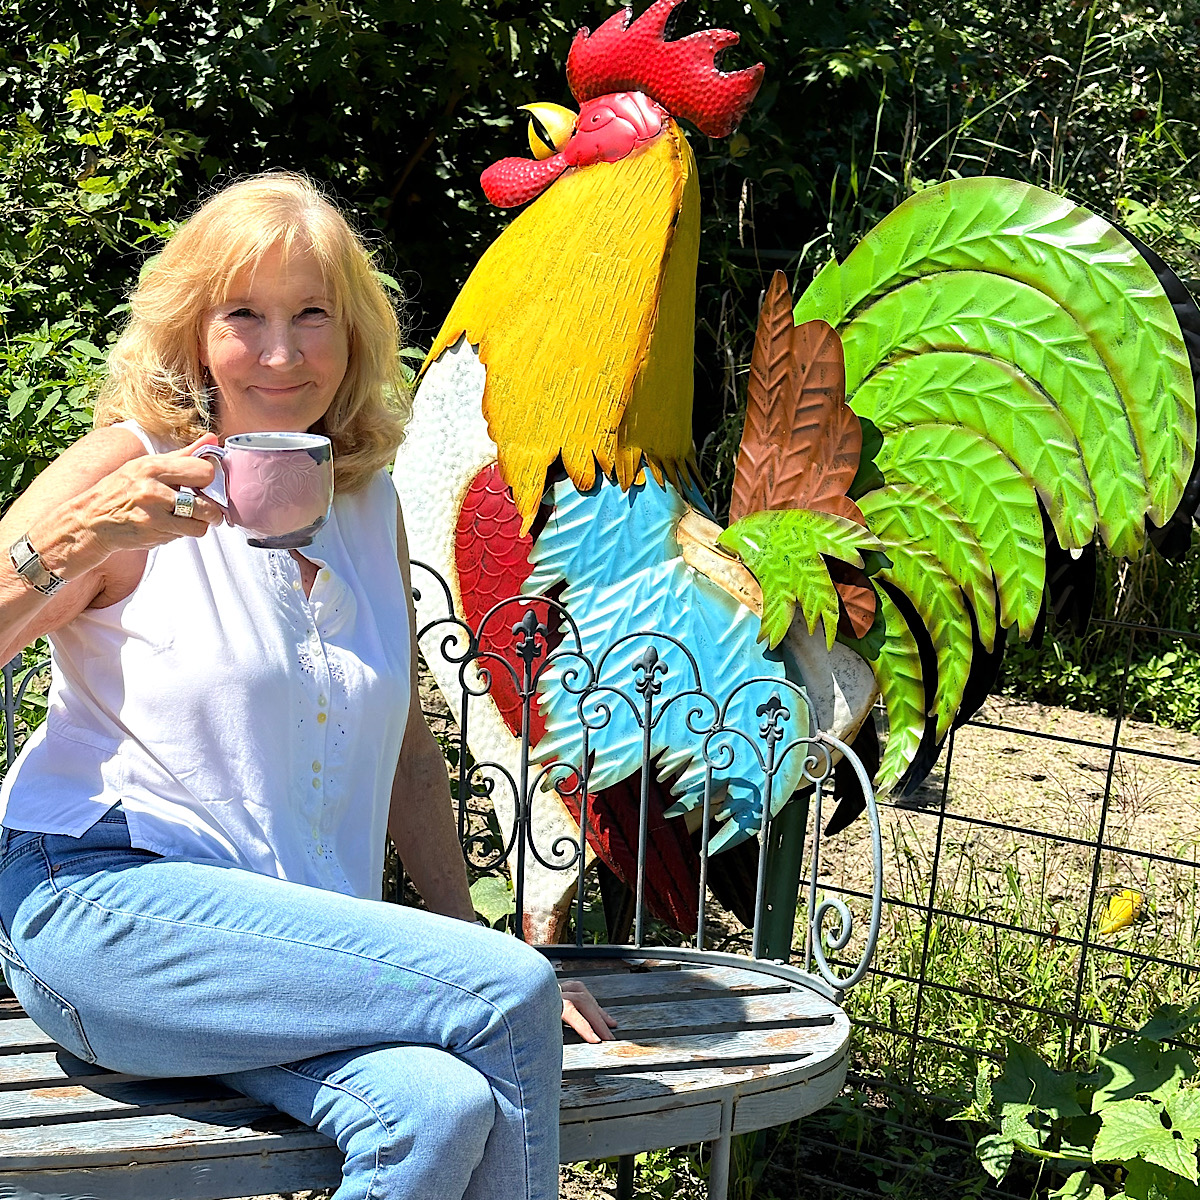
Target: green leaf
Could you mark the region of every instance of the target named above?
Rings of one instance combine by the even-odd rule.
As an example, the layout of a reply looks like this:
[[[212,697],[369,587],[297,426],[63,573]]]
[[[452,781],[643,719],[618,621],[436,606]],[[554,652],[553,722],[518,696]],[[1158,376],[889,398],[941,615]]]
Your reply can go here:
[[[402,288],[399,282],[392,276],[380,270],[374,270],[372,273],[377,280],[387,289],[397,294],[402,294]]]
[[[1171,305],[1146,261],[1110,223],[1065,199],[1027,184],[990,177],[961,178],[917,193],[870,231],[841,265],[831,262],[821,271],[795,307],[796,322],[822,317],[838,329],[852,313],[909,280],[944,271],[985,271],[1019,281],[1052,297],[1086,333],[1122,395],[1147,482],[1150,518],[1161,526],[1179,504],[1196,448],[1195,397],[1187,354]]]
[[[836,635],[839,612],[838,595],[821,556],[826,555],[862,568],[862,549],[883,550],[881,542],[868,529],[845,518],[813,510],[797,509],[751,513],[722,532],[718,540],[723,546],[738,553],[759,582],[763,593],[762,636],[773,649],[786,634],[798,602],[810,634],[815,632],[818,621],[823,623],[828,648],[832,648]]]
[[[1100,1112],[1109,1105],[1137,1096],[1150,1096],[1161,1100],[1177,1091],[1182,1081],[1196,1074],[1196,1065],[1190,1055],[1181,1050],[1168,1049],[1153,1041],[1138,1038],[1113,1044],[1098,1056],[1096,1074],[1097,1084],[1092,1101],[1092,1112]]]
[[[1172,1128],[1185,1140],[1189,1141],[1194,1145],[1200,1141],[1200,1091],[1193,1089],[1179,1091],[1165,1098],[1164,1103]]]
[[[1195,1183],[1197,1179],[1197,1165],[1194,1141],[1165,1126],[1163,1122],[1164,1105],[1154,1100],[1130,1099],[1109,1104],[1101,1114],[1101,1128],[1096,1139],[1092,1157],[1098,1162],[1123,1162],[1139,1157],[1150,1163],[1160,1166]]]
[[[1005,1103],[1000,1105],[1001,1119],[1001,1135],[1021,1147],[1035,1150],[1043,1148],[1047,1134],[1047,1122],[1045,1114],[1031,1104]]]
[[[1078,1100],[1079,1078],[1076,1072],[1059,1072],[1049,1066],[1029,1048],[1008,1038],[1006,1042],[1006,1058],[1003,1071],[993,1084],[993,1096],[999,1104],[1031,1105],[1054,1118],[1068,1118],[1086,1115]]]
[[[1001,621],[1006,626],[1016,623],[1023,637],[1030,637],[1040,611],[1045,578],[1044,532],[1033,487],[998,449],[986,439],[959,426],[924,423],[886,432],[878,463],[889,482],[909,483],[940,495],[967,526],[988,557],[998,585]]]
[[[1096,1114],[1086,1114],[1061,1121],[1061,1136],[1060,1149],[1068,1153],[1079,1154],[1090,1157],[1095,1138],[1100,1126],[1100,1117]],[[1082,1098],[1086,1100],[1086,1095]]]
[[[1175,1038],[1195,1026],[1200,1020],[1200,1001],[1185,1008],[1179,1005],[1171,1004],[1164,1005],[1155,1010],[1150,1019],[1138,1032],[1139,1037],[1155,1041],[1163,1041]]]
[[[1014,1143],[1000,1134],[990,1134],[981,1138],[976,1145],[976,1154],[986,1172],[998,1182],[1002,1180],[1008,1171],[1014,1156]]]
[[[24,409],[33,393],[34,389],[28,386],[20,386],[10,392],[7,401],[9,417],[15,420]]]
[[[1126,1164],[1125,1195],[1130,1200],[1200,1200],[1200,1187],[1183,1177],[1156,1164],[1147,1163],[1138,1157]]]
[[[470,886],[470,893],[474,909],[481,916],[493,927],[499,924],[516,911],[515,899],[506,879],[498,876],[483,876]]]
[[[1081,1170],[1072,1174],[1061,1187],[1048,1193],[1049,1200],[1104,1200],[1105,1191],[1102,1185],[1094,1182],[1087,1171]]]
[[[75,338],[70,340],[69,345],[80,353],[87,357],[100,362],[104,362],[107,357],[106,353],[98,348],[90,341],[80,338]]]
[[[847,376],[847,393],[856,412],[863,416],[863,398],[854,396],[862,382],[888,362],[945,350],[963,350],[979,362],[998,361],[1016,372],[1027,394],[1031,386],[1060,417],[1079,450],[1099,516],[1099,529],[1106,544],[1118,554],[1134,557],[1141,552],[1148,499],[1146,479],[1122,399],[1098,352],[1071,314],[1038,288],[989,272],[951,271],[928,275],[894,289],[860,312],[842,330]],[[959,422],[959,406],[946,404],[943,419]],[[937,391],[926,393],[926,403],[938,405]]]

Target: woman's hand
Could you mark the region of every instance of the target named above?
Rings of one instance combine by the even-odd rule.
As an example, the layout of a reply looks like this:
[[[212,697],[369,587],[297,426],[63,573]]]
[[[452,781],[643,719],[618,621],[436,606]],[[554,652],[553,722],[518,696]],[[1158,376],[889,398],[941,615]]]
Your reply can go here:
[[[107,427],[88,433],[45,469],[0,520],[0,663],[39,636],[63,627],[95,602],[112,603],[129,594],[141,579],[147,549],[181,536],[200,536],[223,517],[214,502],[198,494],[190,519],[173,514],[178,487],[202,488],[212,482],[215,468],[209,460],[190,457],[192,448],[217,441],[208,433],[183,450],[160,455],[148,454],[139,438],[127,428]],[[25,534],[47,570],[68,582],[51,597],[41,594],[15,572],[6,550]]]
[[[124,551],[142,551],[184,536],[200,537],[224,518],[221,510],[215,502],[198,492],[213,482],[215,467],[210,459],[192,457],[192,451],[203,445],[216,444],[216,437],[207,433],[186,448],[164,454],[149,454],[136,457],[97,480],[74,499],[73,510],[80,524],[78,552],[72,564],[77,572],[97,566],[112,554]],[[191,517],[176,516],[174,508],[181,486],[196,491]],[[36,523],[30,530],[30,540],[37,546],[39,529]],[[51,525],[56,514],[52,512],[40,524]]]
[[[593,1043],[614,1039],[611,1030],[617,1027],[617,1021],[601,1007],[582,982],[575,980],[564,980],[559,983],[563,1001],[562,1022],[577,1032],[586,1042]]]

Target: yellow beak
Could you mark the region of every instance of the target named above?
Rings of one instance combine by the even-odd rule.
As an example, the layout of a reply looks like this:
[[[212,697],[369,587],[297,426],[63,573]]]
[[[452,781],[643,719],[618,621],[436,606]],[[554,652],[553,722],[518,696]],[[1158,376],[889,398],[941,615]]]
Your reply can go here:
[[[534,157],[539,160],[547,159],[564,147],[574,131],[577,114],[564,106],[547,102],[539,102],[521,106],[520,111],[526,111],[530,118],[528,133],[529,143]]]

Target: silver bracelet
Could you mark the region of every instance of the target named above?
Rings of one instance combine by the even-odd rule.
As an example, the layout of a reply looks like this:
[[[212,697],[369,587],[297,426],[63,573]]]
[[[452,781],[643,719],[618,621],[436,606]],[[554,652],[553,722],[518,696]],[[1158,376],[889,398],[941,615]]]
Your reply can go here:
[[[26,533],[20,537],[9,549],[10,558],[14,568],[33,588],[47,596],[52,596],[66,584],[66,580],[48,570],[43,563],[37,551],[33,548]]]

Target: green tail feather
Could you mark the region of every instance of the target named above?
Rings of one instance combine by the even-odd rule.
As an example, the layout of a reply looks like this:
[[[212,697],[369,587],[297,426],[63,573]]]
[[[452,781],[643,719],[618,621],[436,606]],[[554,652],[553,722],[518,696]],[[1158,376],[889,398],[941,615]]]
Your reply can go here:
[[[892,362],[865,381],[855,397],[855,408],[888,435],[903,426],[925,423],[955,423],[995,445],[1038,490],[1063,548],[1080,548],[1092,541],[1097,521],[1096,506],[1076,439],[1060,412],[1043,392],[1008,364],[975,355],[937,351]]]
[[[886,629],[885,641],[875,664],[881,693],[889,723],[889,732],[875,784],[878,792],[887,793],[900,780],[919,750],[925,725],[925,693],[919,650],[914,636],[894,603],[883,590],[878,589],[878,598]]]
[[[920,486],[941,496],[962,518],[985,553],[996,579],[1002,625],[1016,624],[1024,638],[1031,635],[1039,613],[1045,578],[1044,533],[1033,487],[1005,455],[984,438],[956,425],[920,424],[885,433],[884,445],[877,460],[885,478]]]
[[[847,375],[847,389],[860,416],[867,416],[859,386],[872,374],[892,363],[935,351],[962,351],[970,361],[1002,364],[1025,381],[1026,389],[1012,393],[1013,403],[1023,403],[1029,387],[1043,391],[1047,406],[1056,407],[1077,445],[1099,515],[1099,530],[1105,544],[1117,554],[1134,556],[1142,549],[1147,493],[1146,479],[1123,401],[1097,352],[1072,316],[1049,297],[1027,285],[985,272],[947,271],[902,285],[857,313],[842,329]],[[940,420],[959,421],[957,407],[945,402],[937,385],[920,399],[929,410],[940,409]],[[1050,479],[1034,478],[1037,486],[1053,486]],[[1057,421],[1046,429],[1047,441],[1053,434]]]
[[[981,644],[990,652],[995,644],[996,627],[996,599],[992,576],[982,548],[966,523],[944,500],[929,490],[912,485],[897,484],[862,497],[861,508],[869,527],[888,548],[894,560],[901,547],[932,554],[942,569],[966,596],[974,612]]]
[[[1147,483],[1147,505],[1141,510],[1160,526],[1176,509],[1194,459],[1196,433],[1194,398],[1187,355],[1171,305],[1148,264],[1123,235],[1102,218],[1042,189],[1010,180],[982,177],[954,181],[915,195],[871,231],[842,264],[830,263],[817,277],[794,309],[796,322],[822,317],[838,329],[856,312],[907,281],[942,271],[982,271],[1016,280],[1044,293],[1064,308],[1087,335],[1124,401]]]
[[[974,611],[982,644],[993,646],[997,622],[1029,636],[1041,608],[1046,556],[1037,497],[1041,497],[1062,546],[1082,547],[1096,532],[1113,552],[1132,557],[1143,549],[1146,518],[1161,526],[1179,504],[1196,452],[1196,401],[1184,342],[1170,302],[1144,258],[1109,222],[1059,197],[1013,180],[979,178],[953,181],[914,196],[867,235],[846,261],[823,269],[795,307],[796,323],[822,317],[843,334],[850,406],[880,426],[885,442],[876,460],[885,484],[859,501],[894,560],[887,578],[908,596],[931,631],[940,662],[934,712],[940,740],[958,708],[970,660],[970,632],[963,597]],[[915,644],[895,605],[881,597],[889,634],[875,667],[892,728],[877,784],[892,787],[913,760],[924,728],[924,701]]]

